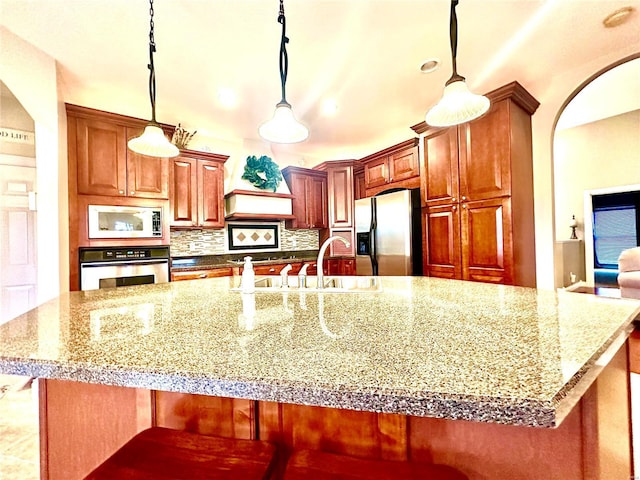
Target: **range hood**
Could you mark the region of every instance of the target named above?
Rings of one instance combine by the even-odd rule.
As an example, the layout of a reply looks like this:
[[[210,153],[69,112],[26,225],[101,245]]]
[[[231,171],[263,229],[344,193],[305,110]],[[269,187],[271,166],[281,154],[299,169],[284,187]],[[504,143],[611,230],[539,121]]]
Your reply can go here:
[[[279,184],[276,192],[259,189],[237,175],[229,181],[230,187],[224,197],[225,201],[225,220],[286,220],[295,218],[292,212],[292,201],[293,197],[284,179]]]

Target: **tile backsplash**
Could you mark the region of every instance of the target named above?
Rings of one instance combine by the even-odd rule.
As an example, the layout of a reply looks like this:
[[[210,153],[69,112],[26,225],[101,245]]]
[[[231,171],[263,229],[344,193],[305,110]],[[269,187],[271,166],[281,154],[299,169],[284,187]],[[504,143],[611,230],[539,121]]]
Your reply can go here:
[[[212,255],[221,255],[227,253],[225,250],[225,241],[226,229],[192,229],[188,230],[171,230],[171,256],[189,256]],[[280,234],[280,251],[292,251],[315,250],[319,250],[319,234],[318,230],[294,230],[285,228],[285,222],[281,221],[279,226]],[[240,253],[237,249],[235,253]]]

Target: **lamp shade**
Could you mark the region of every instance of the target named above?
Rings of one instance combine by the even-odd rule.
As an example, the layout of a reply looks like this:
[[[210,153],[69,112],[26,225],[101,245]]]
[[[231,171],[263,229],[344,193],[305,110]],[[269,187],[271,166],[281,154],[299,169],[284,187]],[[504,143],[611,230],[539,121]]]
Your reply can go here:
[[[276,104],[276,109],[272,119],[262,124],[259,128],[259,133],[262,138],[273,143],[296,143],[304,141],[308,137],[309,133],[308,129],[296,120],[294,116],[290,104],[283,102]]]
[[[128,141],[128,148],[135,152],[143,155],[155,157],[176,157],[179,153],[179,149],[167,139],[162,130],[159,126],[152,124],[148,124],[141,136],[133,138]]]
[[[427,112],[425,120],[428,125],[439,127],[444,127],[451,126],[471,121],[481,116],[489,109],[490,103],[489,99],[485,96],[474,94],[468,89],[464,80],[456,80],[446,85],[444,89],[444,93],[440,101]]]

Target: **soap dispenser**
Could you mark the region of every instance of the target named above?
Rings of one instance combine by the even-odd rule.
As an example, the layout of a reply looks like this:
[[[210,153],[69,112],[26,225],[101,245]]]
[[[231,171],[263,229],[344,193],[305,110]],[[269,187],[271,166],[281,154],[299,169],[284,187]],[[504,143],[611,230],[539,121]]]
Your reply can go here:
[[[243,292],[248,293],[253,293],[255,290],[255,273],[251,262],[252,258],[251,256],[245,256],[244,259],[243,271],[241,281],[241,288]]]

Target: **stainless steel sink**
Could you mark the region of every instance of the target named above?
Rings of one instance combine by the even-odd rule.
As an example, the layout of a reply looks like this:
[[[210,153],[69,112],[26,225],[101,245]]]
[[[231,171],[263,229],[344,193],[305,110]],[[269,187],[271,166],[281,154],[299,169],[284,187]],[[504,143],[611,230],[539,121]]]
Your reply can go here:
[[[380,277],[366,276],[325,276],[323,279],[323,288],[319,288],[317,284],[317,276],[306,276],[306,286],[302,287],[298,285],[298,277],[289,275],[288,280],[289,286],[282,287],[282,276],[261,276],[255,278],[255,292],[262,292],[286,291],[293,292],[323,292],[330,293],[349,292],[353,293],[358,292],[374,292],[383,290]],[[240,286],[231,290],[240,291]]]

